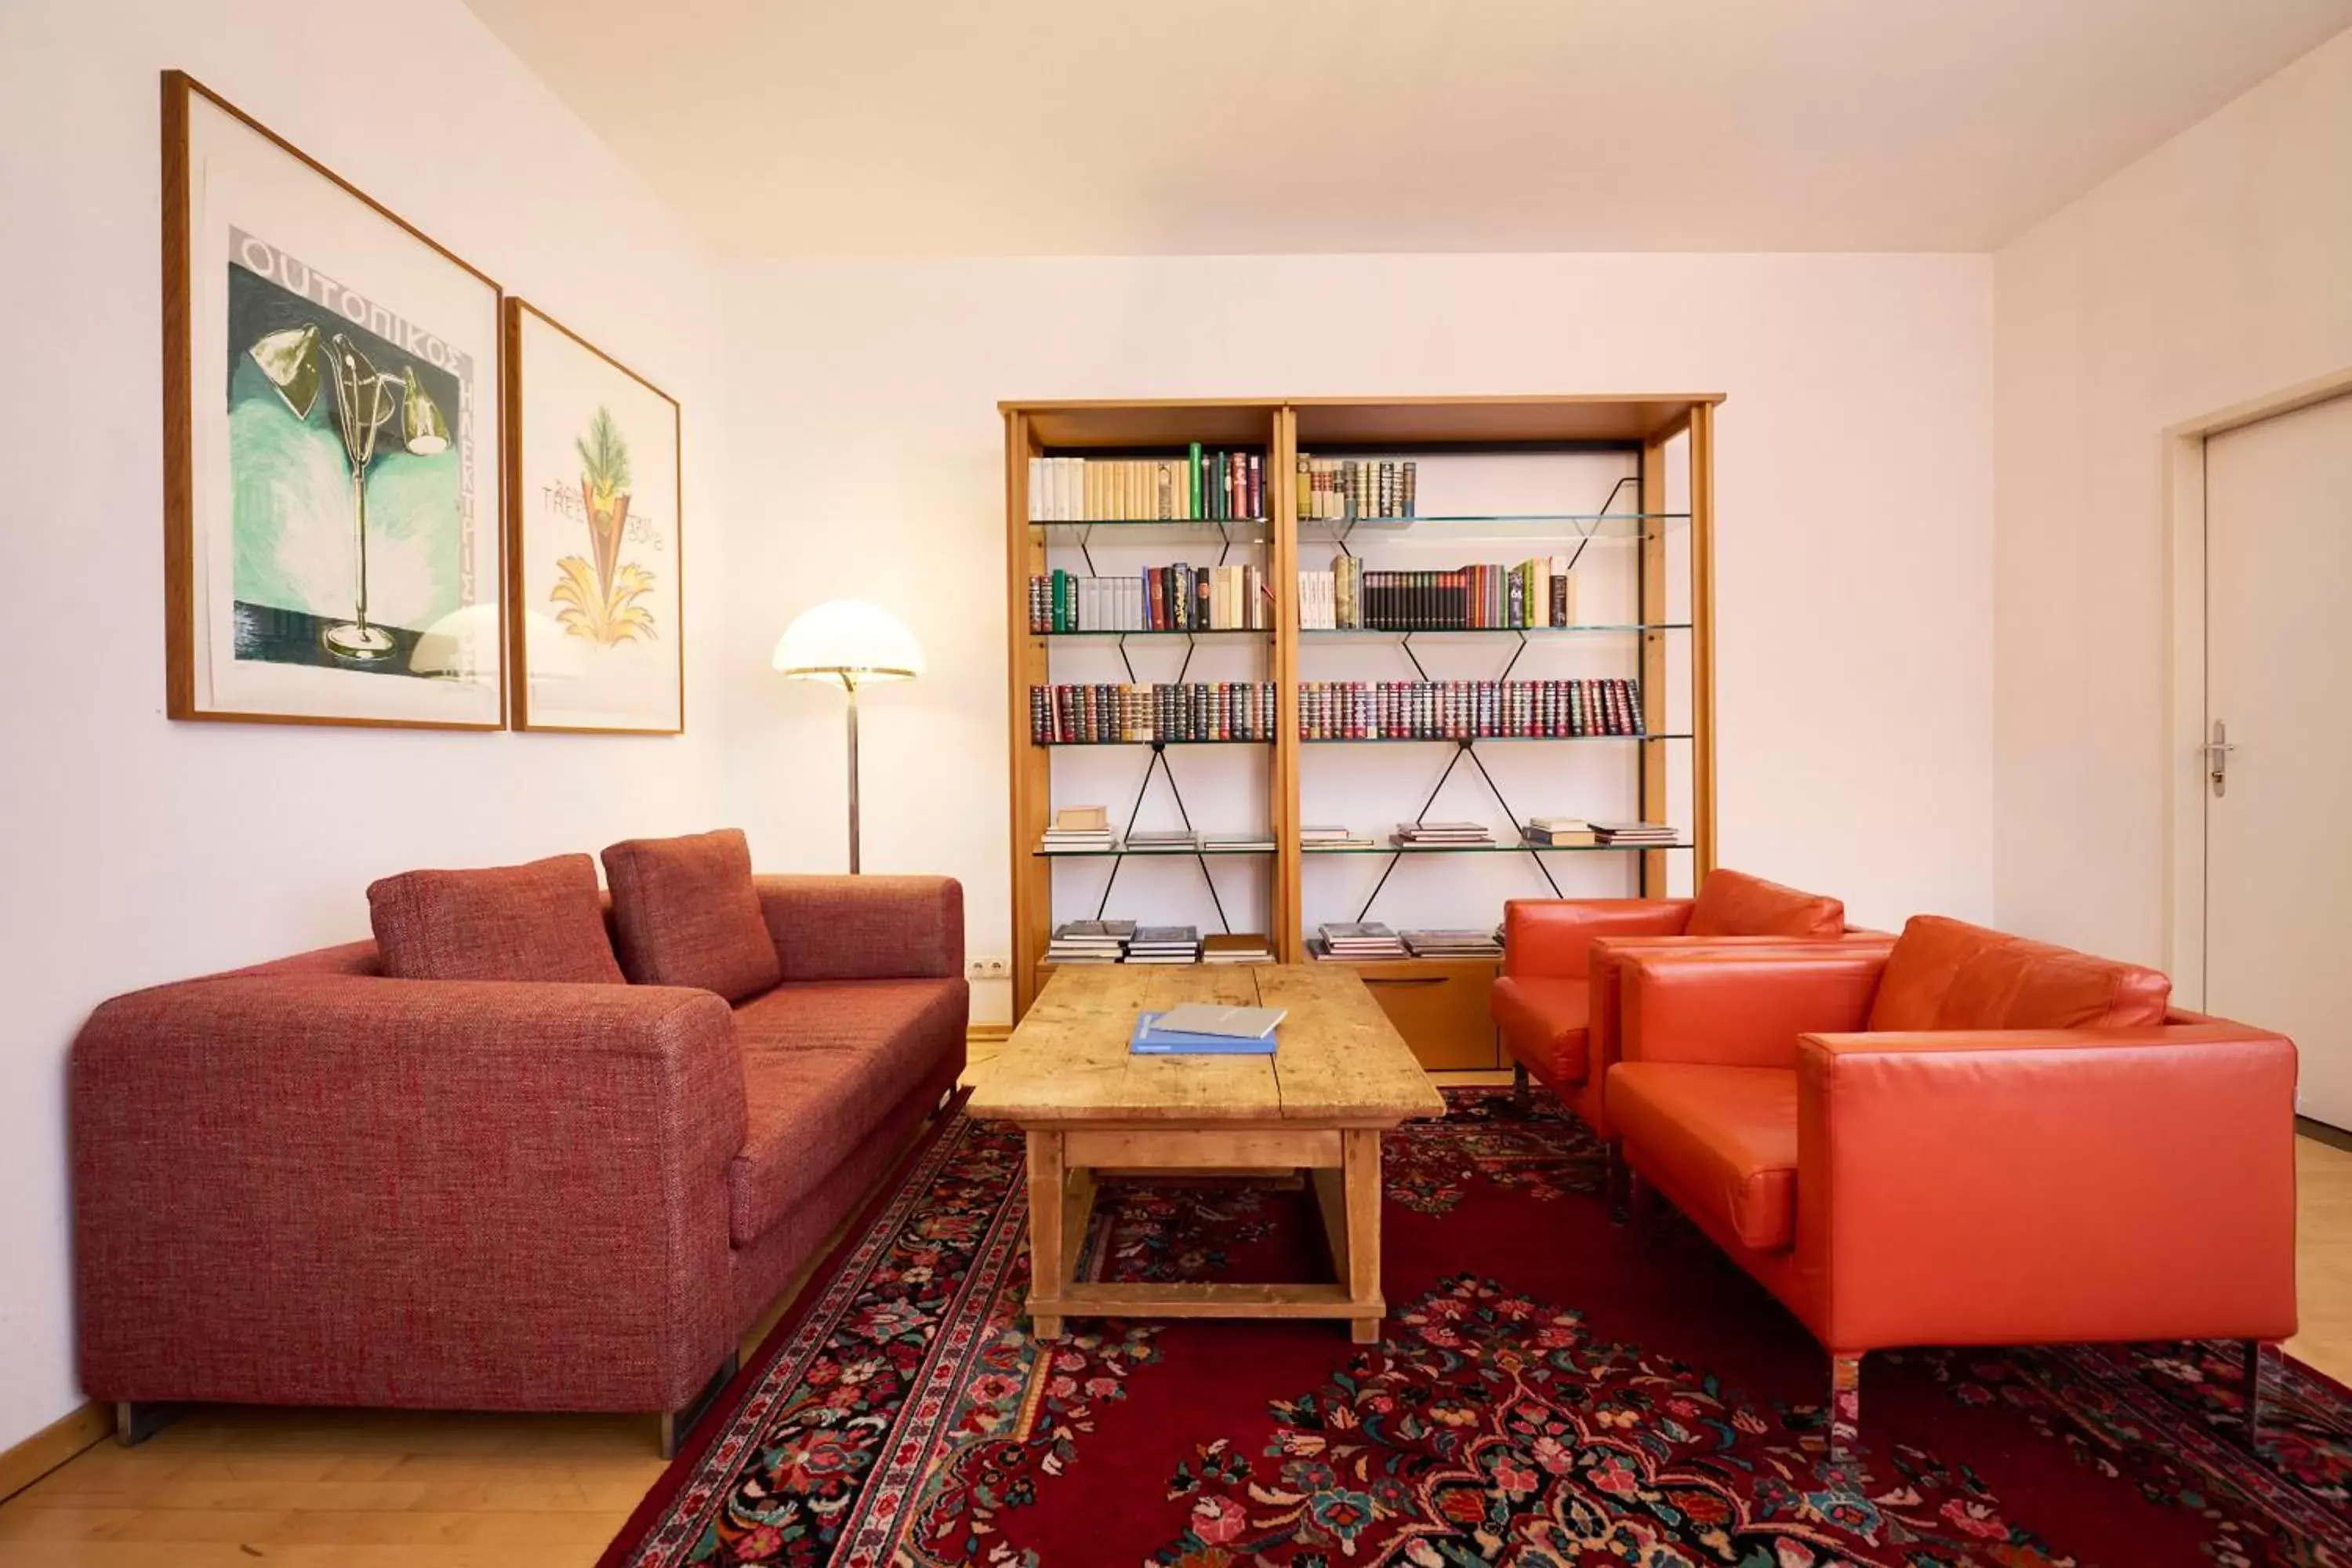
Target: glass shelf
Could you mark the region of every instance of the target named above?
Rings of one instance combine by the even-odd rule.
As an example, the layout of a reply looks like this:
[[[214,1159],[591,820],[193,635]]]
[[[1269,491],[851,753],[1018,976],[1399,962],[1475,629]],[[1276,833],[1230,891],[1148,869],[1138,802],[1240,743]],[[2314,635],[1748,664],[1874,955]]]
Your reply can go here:
[[[1228,543],[1264,543],[1268,534],[1268,520],[1262,518],[1214,520],[1135,519],[1079,521],[1031,521],[1029,527],[1043,533],[1046,543],[1080,544],[1095,542],[1128,544],[1189,543],[1214,546]]]
[[[1123,630],[1034,631],[1028,634],[1034,638],[1057,640],[1103,640],[1134,638],[1265,638],[1274,635],[1269,628],[1225,628],[1160,629],[1131,628]]]
[[[1272,847],[1152,847],[1141,848],[1093,848],[1078,850],[1049,850],[1033,847],[1033,858],[1051,860],[1136,858],[1192,858],[1196,856],[1239,857],[1270,857],[1277,852]]]
[[[1644,735],[1527,736],[1517,735],[1454,736],[1339,736],[1302,738],[1301,744],[1441,743],[1469,744],[1486,742],[1650,742],[1692,740],[1693,736],[1685,731]]]
[[[1388,843],[1328,847],[1302,846],[1302,853],[1309,856],[1327,855],[1395,855],[1409,856],[1472,853],[1639,853],[1653,850],[1688,850],[1695,847],[1687,842],[1644,844],[1545,845],[1519,841],[1486,844],[1436,845],[1407,847]]]
[[[1689,622],[1587,624],[1564,626],[1476,627],[1439,630],[1410,630],[1384,627],[1302,628],[1298,635],[1302,639],[1318,641],[1355,639],[1384,641],[1481,639],[1513,637],[1545,639],[1605,636],[1630,636],[1652,632],[1685,631],[1693,628]]]
[[[1683,512],[1588,513],[1449,514],[1343,519],[1302,518],[1299,522],[1299,536],[1340,542],[1360,533],[1438,540],[1518,540],[1533,532],[1579,541],[1634,542],[1655,531],[1650,525],[1687,526],[1690,513]]]

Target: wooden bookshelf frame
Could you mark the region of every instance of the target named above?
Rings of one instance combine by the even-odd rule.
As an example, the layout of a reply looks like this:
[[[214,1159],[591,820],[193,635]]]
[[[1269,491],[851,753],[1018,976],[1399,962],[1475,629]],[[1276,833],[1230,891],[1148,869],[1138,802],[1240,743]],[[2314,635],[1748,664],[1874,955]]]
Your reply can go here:
[[[1297,838],[1299,807],[1297,453],[1342,446],[1454,449],[1586,447],[1638,453],[1640,508],[1647,517],[1664,511],[1669,442],[1687,437],[1691,619],[1691,839],[1695,885],[1716,865],[1714,686],[1714,414],[1722,394],[1404,398],[1338,397],[1005,401],[1008,686],[1013,1015],[1024,1016],[1048,973],[1042,960],[1051,937],[1053,860],[1032,854],[1051,816],[1051,751],[1029,741],[1028,688],[1050,679],[1049,641],[1028,630],[1027,579],[1046,568],[1046,536],[1028,520],[1028,459],[1034,456],[1204,445],[1262,447],[1267,452],[1265,566],[1275,597],[1275,624],[1268,637],[1267,679],[1275,682],[1276,726],[1268,763],[1267,821],[1274,837],[1267,931],[1278,961],[1302,962],[1303,855]],[[1498,965],[1492,960],[1414,960],[1360,966],[1391,1013],[1418,1022],[1405,1033],[1430,1067],[1496,1066],[1483,1000]],[[1645,724],[1654,734],[1666,726],[1666,634],[1642,633],[1640,664]],[[1664,621],[1667,552],[1664,522],[1649,522],[1642,541],[1642,620]],[[1670,774],[1664,742],[1643,744],[1639,794],[1645,815],[1664,805]],[[1670,850],[1638,855],[1643,896],[1663,895]]]

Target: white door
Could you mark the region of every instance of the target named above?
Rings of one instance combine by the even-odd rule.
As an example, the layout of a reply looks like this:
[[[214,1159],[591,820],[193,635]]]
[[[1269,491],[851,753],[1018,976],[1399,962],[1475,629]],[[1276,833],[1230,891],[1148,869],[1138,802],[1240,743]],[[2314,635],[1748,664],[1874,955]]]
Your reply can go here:
[[[2207,787],[2207,1010],[2288,1035],[2298,1044],[2304,1114],[2352,1130],[2352,396],[2346,396],[2210,437],[2207,443],[2208,740],[2220,736],[2233,750],[2214,753],[2223,782]]]

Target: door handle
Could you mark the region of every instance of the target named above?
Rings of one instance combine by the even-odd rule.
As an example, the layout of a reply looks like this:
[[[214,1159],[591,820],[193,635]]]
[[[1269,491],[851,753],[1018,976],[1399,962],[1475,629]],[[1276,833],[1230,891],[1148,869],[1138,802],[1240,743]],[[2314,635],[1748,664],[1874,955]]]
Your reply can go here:
[[[2212,723],[2211,738],[2200,748],[2204,754],[2211,793],[2217,798],[2226,795],[2226,781],[2229,754],[2238,748],[2226,741],[2226,722],[2217,720]]]

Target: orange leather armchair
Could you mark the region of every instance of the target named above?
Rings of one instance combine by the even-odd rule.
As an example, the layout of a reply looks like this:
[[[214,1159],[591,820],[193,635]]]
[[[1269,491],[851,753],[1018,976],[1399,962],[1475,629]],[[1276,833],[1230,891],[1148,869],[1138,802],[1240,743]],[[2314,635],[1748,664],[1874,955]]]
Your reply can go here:
[[[1935,917],[1916,918],[1888,952],[1832,948],[1702,957],[1657,952],[1628,959],[1622,983],[1622,1058],[1607,1075],[1606,1105],[1634,1176],[1671,1201],[1805,1323],[1832,1356],[1832,1447],[1853,1438],[1863,1354],[1891,1346],[2219,1338],[2248,1341],[2248,1427],[2259,1420],[2260,1343],[2294,1331],[2294,1047],[2278,1035],[2171,1008],[2163,974]]]
[[[1617,966],[1627,955],[1661,947],[1744,947],[1835,938],[1847,934],[1842,900],[1800,891],[1728,868],[1709,874],[1695,900],[1514,900],[1505,905],[1505,953],[1502,973],[1491,990],[1490,1012],[1522,1091],[1531,1077],[1559,1096],[1605,1141],[1613,1138],[1601,1093],[1608,1066],[1616,1058]]]

